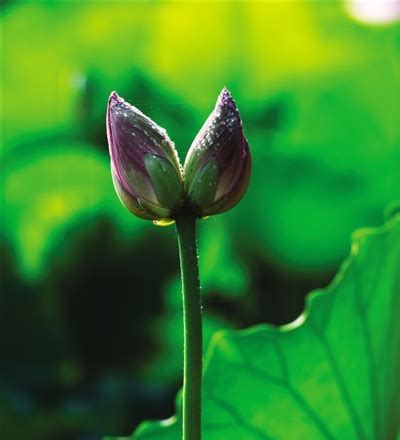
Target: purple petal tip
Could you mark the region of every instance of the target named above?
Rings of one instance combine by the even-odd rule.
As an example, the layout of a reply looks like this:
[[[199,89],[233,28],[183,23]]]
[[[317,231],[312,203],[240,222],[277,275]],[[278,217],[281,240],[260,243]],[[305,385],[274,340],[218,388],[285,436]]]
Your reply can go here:
[[[219,106],[223,107],[227,107],[232,110],[236,110],[237,108],[235,103],[230,92],[229,91],[226,87],[224,87],[221,92],[219,96],[218,102]]]
[[[117,93],[117,92],[114,91],[110,94],[109,101],[109,105],[117,104],[124,101],[123,100]]]

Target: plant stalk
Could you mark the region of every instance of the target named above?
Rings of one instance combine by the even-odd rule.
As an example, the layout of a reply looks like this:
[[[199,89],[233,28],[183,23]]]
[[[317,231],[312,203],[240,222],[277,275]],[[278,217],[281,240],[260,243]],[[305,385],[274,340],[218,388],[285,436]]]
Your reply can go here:
[[[192,215],[182,215],[175,218],[178,237],[182,285],[184,334],[184,361],[183,384],[183,411],[182,426],[183,440],[201,440],[201,393],[202,371],[202,328],[200,286],[196,232],[196,218]]]

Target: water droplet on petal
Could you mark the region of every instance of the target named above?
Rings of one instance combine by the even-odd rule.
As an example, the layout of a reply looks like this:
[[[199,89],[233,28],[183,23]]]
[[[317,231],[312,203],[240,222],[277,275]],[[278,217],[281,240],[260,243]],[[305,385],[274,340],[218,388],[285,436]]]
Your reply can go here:
[[[164,226],[168,226],[174,223],[175,221],[171,219],[163,219],[159,220],[154,220],[153,223],[154,225],[164,227]]]

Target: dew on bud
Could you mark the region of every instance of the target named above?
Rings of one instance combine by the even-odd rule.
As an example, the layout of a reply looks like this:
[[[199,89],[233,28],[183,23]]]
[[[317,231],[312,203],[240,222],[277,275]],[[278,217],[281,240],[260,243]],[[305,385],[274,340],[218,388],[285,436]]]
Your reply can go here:
[[[107,131],[113,180],[116,191],[123,205],[134,214],[145,219],[165,222],[170,219],[183,203],[185,198],[180,164],[174,145],[168,136],[165,130],[161,128],[136,108],[127,103],[113,91],[109,99],[107,113]]]
[[[224,88],[219,97],[215,108],[205,123],[189,149],[184,165],[185,185],[191,208],[200,217],[213,214],[218,214],[228,210],[238,203],[245,193],[249,182],[251,167],[251,160],[248,142],[244,136],[241,119],[237,108],[228,90]]]
[[[189,213],[202,218],[226,211],[238,203],[246,191],[249,182],[251,167],[251,159],[248,143],[243,132],[242,122],[237,108],[228,90],[224,88],[219,96],[214,110],[210,115],[191,145],[183,168],[181,165],[174,145],[165,131],[139,110],[125,101],[113,92],[109,99],[107,113],[107,132],[111,162],[112,177],[116,191],[123,205],[133,213],[141,218],[153,221],[155,225],[164,226],[172,223],[176,215]]]

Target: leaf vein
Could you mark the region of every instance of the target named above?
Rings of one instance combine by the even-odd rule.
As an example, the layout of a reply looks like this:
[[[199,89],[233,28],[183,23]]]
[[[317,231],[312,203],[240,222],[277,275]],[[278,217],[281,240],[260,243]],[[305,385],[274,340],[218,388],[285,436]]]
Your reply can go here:
[[[242,352],[241,354],[243,365],[238,364],[237,367],[241,367],[246,369],[252,373],[259,376],[264,380],[269,381],[277,385],[287,389],[289,393],[299,406],[314,423],[316,425],[323,436],[328,439],[334,439],[327,426],[323,421],[299,392],[295,388],[289,381],[289,377],[282,379],[276,378],[270,375],[264,371],[259,369],[255,367],[249,363],[246,357],[243,357]],[[284,357],[283,353],[280,354],[285,358]]]
[[[346,407],[350,417],[353,423],[358,438],[364,440],[368,439],[365,432],[354,406],[349,392],[347,388],[346,384],[341,374],[340,369],[336,361],[332,348],[329,343],[324,333],[323,333],[309,321],[310,328],[312,329],[321,342],[327,354],[328,360],[331,366],[332,370],[339,392]]]
[[[228,413],[229,412],[239,425],[240,425],[245,429],[255,435],[259,438],[263,440],[275,440],[275,438],[261,431],[257,428],[246,422],[239,412],[235,407],[224,400],[216,396],[214,393],[208,392],[208,397],[212,400],[218,405],[225,409]]]
[[[372,346],[371,332],[368,320],[366,307],[362,293],[362,282],[357,265],[355,268],[355,279],[354,290],[359,317],[362,331],[362,336],[364,340],[366,353],[368,360],[368,370],[370,386],[370,397],[373,421],[374,425],[375,436],[376,440],[380,438],[380,410],[376,369],[376,362]]]

